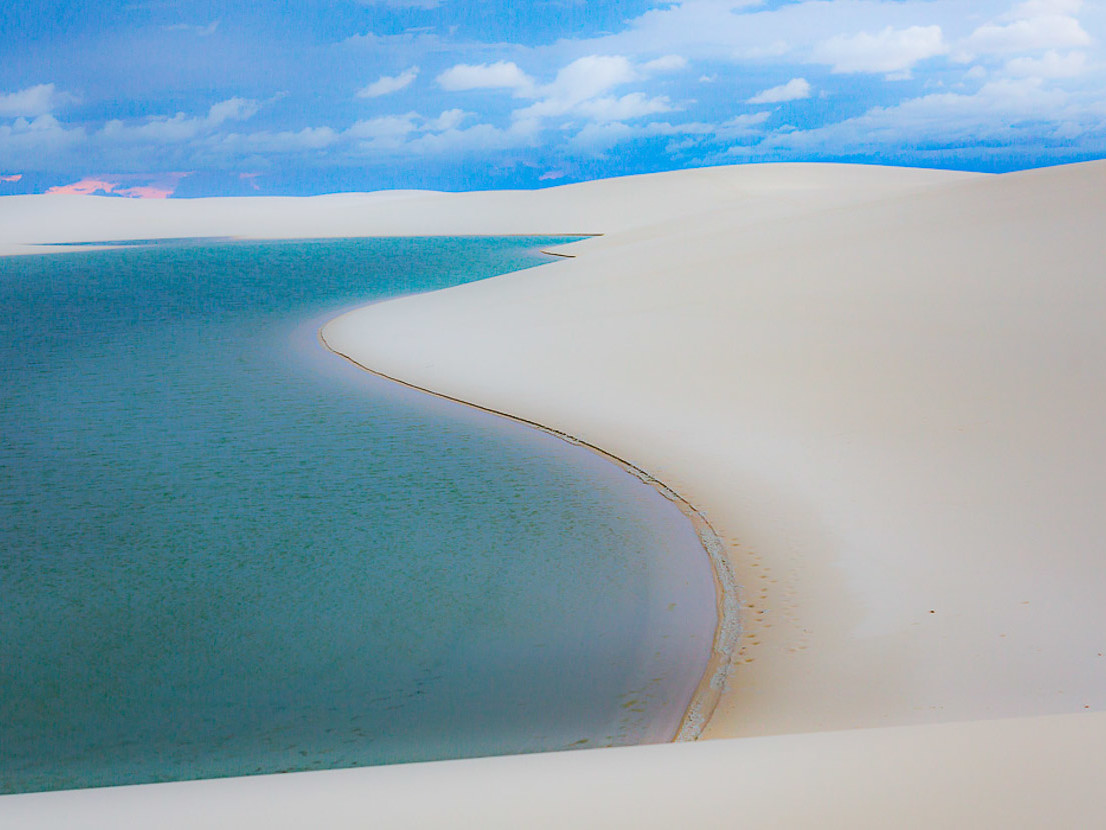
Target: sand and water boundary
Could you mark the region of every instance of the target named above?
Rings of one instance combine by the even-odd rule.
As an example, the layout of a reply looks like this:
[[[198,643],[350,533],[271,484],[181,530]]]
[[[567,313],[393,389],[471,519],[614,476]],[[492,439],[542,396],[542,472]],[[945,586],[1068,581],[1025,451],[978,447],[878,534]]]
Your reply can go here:
[[[589,451],[608,461],[651,487],[676,506],[691,524],[702,547],[710,568],[715,591],[716,624],[707,665],[672,737],[675,742],[698,740],[720,699],[732,669],[732,657],[741,634],[739,587],[722,552],[722,543],[706,516],[673,489],[633,464],[583,440],[551,427],[412,384],[377,371],[336,349],[326,340],[325,324],[318,330],[318,340],[327,351],[372,375],[412,390],[527,426]]]

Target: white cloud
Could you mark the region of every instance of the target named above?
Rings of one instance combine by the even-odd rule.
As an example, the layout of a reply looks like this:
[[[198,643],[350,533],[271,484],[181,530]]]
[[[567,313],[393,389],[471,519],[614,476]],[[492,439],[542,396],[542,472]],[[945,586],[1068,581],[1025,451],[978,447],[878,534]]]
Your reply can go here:
[[[143,124],[136,126],[129,126],[119,119],[108,120],[100,133],[105,139],[124,141],[147,140],[165,143],[186,141],[198,135],[203,123],[202,119],[190,117],[181,112],[172,117],[153,117]]]
[[[339,133],[329,127],[306,127],[298,131],[284,131],[275,133],[264,131],[246,134],[230,134],[220,137],[215,144],[226,149],[260,153],[291,153],[328,148],[340,140]]]
[[[758,45],[740,49],[736,52],[735,57],[746,60],[756,60],[779,57],[784,55],[789,51],[789,47],[786,41],[782,40],[777,40],[765,45]]]
[[[741,114],[729,119],[713,130],[714,135],[721,140],[729,140],[747,137],[757,133],[759,128],[766,122],[771,115],[770,111],[765,110],[754,113]]]
[[[686,0],[659,5],[629,22],[621,31],[593,38],[558,43],[549,50],[575,54],[622,54],[632,57],[669,53],[681,54],[693,64],[701,60],[720,62],[796,63],[807,59],[816,47],[835,34],[853,35],[865,31],[871,38],[888,28],[899,32],[915,28],[938,27],[946,39],[967,35],[974,20],[982,21],[1007,7],[1010,0],[865,0],[796,0],[768,3],[758,0]]]
[[[651,122],[641,125],[630,125],[618,122],[588,124],[579,130],[570,141],[569,145],[575,150],[600,155],[620,143],[630,140],[665,136],[673,138],[666,147],[666,152],[675,153],[697,146],[704,142],[714,142],[746,137],[758,133],[757,127],[770,116],[768,112],[740,115],[721,125],[696,122],[673,124],[666,122]]]
[[[354,153],[378,153],[414,155],[453,154],[474,151],[486,152],[511,148],[532,142],[534,135],[525,125],[513,124],[505,130],[489,124],[476,124],[467,128],[460,126],[472,115],[459,109],[449,109],[434,118],[427,118],[416,112],[359,121],[337,136],[340,141],[350,141]]]
[[[650,74],[684,68],[688,62],[678,55],[667,55],[637,66],[623,55],[586,55],[573,60],[561,68],[550,83],[540,85],[513,62],[505,61],[480,65],[458,64],[440,74],[437,80],[441,88],[453,91],[480,89],[509,90],[515,97],[532,99],[533,103],[512,112],[512,130],[531,133],[539,129],[543,119],[568,115],[576,115],[598,123],[612,123],[670,111],[675,108],[667,96],[651,96],[639,91],[618,96],[610,93],[617,87],[633,81],[643,80]]]
[[[117,119],[107,121],[100,133],[104,138],[117,141],[151,141],[159,143],[181,143],[211,132],[228,121],[244,121],[256,114],[260,108],[260,103],[254,100],[235,97],[212,105],[205,117],[189,116],[180,111],[173,116],[152,116],[140,125],[128,125]]]
[[[288,121],[254,134],[235,124],[257,113],[258,103],[234,98],[204,110],[120,121],[88,127],[88,150],[111,162],[101,168],[114,170],[122,158],[136,170],[165,158],[182,170],[189,163],[218,165],[221,158],[264,159],[264,155],[302,152],[305,159],[403,158],[429,153],[468,153],[496,164],[495,151],[532,145],[556,157],[558,145],[593,150],[648,137],[670,136],[672,149],[698,147],[709,153],[733,145],[776,147],[785,153],[836,152],[838,146],[884,146],[894,158],[920,157],[944,140],[942,130],[968,148],[999,147],[1006,130],[1076,135],[1096,122],[1085,106],[1072,116],[1072,102],[1098,100],[1106,119],[1099,45],[1083,49],[1092,34],[1100,42],[1106,18],[1089,3],[1081,21],[1077,0],[823,0],[672,0],[633,20],[613,34],[584,39],[548,37],[538,46],[472,42],[441,26],[435,35],[415,28],[400,35],[364,35],[332,48],[344,67],[357,65],[354,43],[392,55],[387,75],[367,74],[343,93],[373,99],[435,79],[436,98],[451,98],[424,115],[412,112],[365,119]],[[825,88],[840,102],[850,93],[857,113],[876,100],[894,103],[916,88],[912,85],[872,92],[872,84],[829,75],[834,73],[877,73],[887,79],[926,72],[924,90],[942,93],[872,110],[859,118],[810,130],[779,127],[788,102],[811,98]],[[66,100],[51,84],[0,95],[0,112],[26,111],[19,135],[76,133],[50,120],[35,121]],[[935,58],[951,49],[981,57],[956,67]],[[754,88],[742,80],[742,64],[756,61],[756,76],[770,78]],[[841,115],[820,106],[808,111],[815,127]],[[477,106],[495,95],[494,120]],[[685,118],[691,123],[661,125],[656,120]],[[341,85],[319,94],[341,98]],[[670,139],[662,138],[649,145],[652,153]],[[558,168],[547,156],[536,161]]]
[[[1015,18],[1030,17],[1051,14],[1075,14],[1083,7],[1083,0],[1027,0],[1018,5],[1008,16]]]
[[[420,69],[416,66],[412,66],[396,76],[382,76],[377,80],[369,84],[357,92],[356,96],[362,98],[374,98],[390,94],[401,90],[409,86],[417,77]]]
[[[811,85],[803,78],[794,78],[785,84],[766,89],[750,98],[746,103],[755,104],[777,103],[809,98],[811,91]]]
[[[568,114],[594,104],[594,100],[616,87],[642,77],[625,56],[610,56],[590,55],[576,59],[561,69],[551,83],[534,90],[532,96],[540,98],[534,104],[516,111],[513,115],[517,120],[528,120]],[[651,99],[654,107],[670,107],[660,99]],[[638,101],[637,107],[647,106],[642,101]],[[595,109],[603,109],[604,105],[595,105]],[[632,103],[628,102],[623,106],[630,107]],[[652,109],[653,113],[663,109]]]
[[[685,0],[647,11],[632,21],[628,27],[619,33],[592,39],[583,46],[596,52],[602,51],[637,55],[674,52],[691,57],[728,57],[737,49],[753,47],[764,42],[761,32],[754,32],[750,38],[743,33],[750,23],[743,14],[736,13],[743,9],[760,5],[761,0]]]
[[[404,144],[402,150],[407,153],[423,155],[456,155],[472,152],[483,154],[492,151],[506,150],[533,144],[536,136],[525,123],[515,123],[505,129],[499,128],[489,124],[477,124],[465,129],[447,129],[441,132],[424,133]]]
[[[417,114],[412,112],[399,116],[391,115],[358,121],[345,131],[344,136],[369,143],[375,148],[393,148],[401,145],[409,135],[415,132]]]
[[[52,115],[47,113],[30,120],[22,117],[15,119],[14,123],[7,129],[14,133],[55,133],[64,129],[63,125]]]
[[[383,158],[475,152],[484,153],[532,144],[536,134],[526,124],[516,123],[505,129],[484,123],[462,128],[463,123],[473,115],[456,108],[443,111],[436,117],[428,118],[414,111],[359,120],[342,131],[326,126],[305,128],[297,132],[289,131],[277,133],[263,132],[207,137],[205,148],[217,148],[230,155],[301,153],[313,151],[325,152],[331,158],[357,158],[371,155]]]
[[[1017,79],[1002,79],[985,83],[977,92],[969,94],[936,93],[909,100],[892,107],[876,107],[857,117],[814,129],[771,134],[754,150],[761,152],[768,149],[781,148],[799,152],[821,151],[845,154],[920,145],[969,147],[982,142],[1004,142],[1017,146],[1027,135],[1039,140],[1077,134],[1085,129],[1105,126],[1101,104],[1078,108],[1066,92],[1047,88],[1038,78]]]
[[[1061,78],[1077,77],[1085,72],[1088,67],[1085,53],[1077,51],[1065,54],[1061,54],[1053,50],[1049,50],[1039,57],[1022,57],[1012,59],[1005,64],[1005,72],[1016,77]]]
[[[932,25],[896,29],[888,26],[876,34],[862,32],[851,36],[839,35],[815,45],[811,57],[814,62],[830,64],[834,73],[899,73],[910,70],[917,62],[948,52],[940,26]]]
[[[673,108],[668,98],[664,96],[650,98],[639,91],[618,97],[608,96],[583,101],[576,105],[574,111],[597,122],[606,122],[630,120],[651,114],[671,111]]]
[[[215,104],[210,107],[205,123],[209,127],[215,127],[229,120],[247,120],[257,113],[260,108],[260,103],[254,100],[235,97]]]
[[[636,132],[632,126],[614,121],[613,123],[593,123],[585,126],[573,136],[570,142],[570,146],[577,151],[583,150],[591,153],[600,153],[634,136]]]
[[[49,159],[60,153],[72,150],[86,140],[87,136],[83,127],[68,128],[49,113],[30,119],[19,117],[10,125],[0,125],[0,156],[8,166],[32,170],[42,169],[44,159]]]
[[[471,115],[458,108],[454,108],[442,112],[437,118],[426,121],[421,129],[430,131],[439,132],[456,128]]]
[[[1027,0],[1006,13],[976,28],[959,46],[956,58],[962,61],[972,60],[976,55],[1005,55],[1045,50],[1068,49],[1089,46],[1093,41],[1076,16],[1083,6],[1082,0]]]
[[[709,126],[696,124],[686,125],[675,125],[665,122],[653,122],[642,125],[630,125],[618,122],[588,124],[576,132],[569,142],[570,148],[584,154],[601,155],[616,145],[632,139],[638,139],[659,136],[673,136],[709,131]]]
[[[964,41],[963,48],[967,55],[1023,52],[1044,49],[1067,48],[1087,46],[1091,43],[1091,38],[1076,18],[1057,14],[1045,14],[1006,23],[987,23],[978,28]]]
[[[410,31],[397,34],[380,35],[370,31],[363,34],[351,35],[341,42],[341,46],[357,49],[383,50],[393,57],[451,51],[458,47],[458,43],[435,33],[424,31]]]
[[[552,83],[542,89],[540,93],[546,100],[562,104],[568,107],[599,95],[621,84],[637,80],[641,77],[628,58],[620,55],[589,55],[575,60],[560,70]]]
[[[510,89],[522,94],[534,89],[534,81],[513,62],[507,61],[500,61],[490,64],[458,64],[439,74],[436,80],[440,87],[448,91],[464,91],[478,89]]]
[[[687,67],[688,63],[685,57],[677,55],[667,55],[647,62],[641,65],[642,72],[649,74],[682,70]]]
[[[23,116],[32,118],[50,113],[59,107],[76,99],[68,93],[58,91],[53,83],[36,85],[14,92],[0,95],[0,117],[16,117]]]

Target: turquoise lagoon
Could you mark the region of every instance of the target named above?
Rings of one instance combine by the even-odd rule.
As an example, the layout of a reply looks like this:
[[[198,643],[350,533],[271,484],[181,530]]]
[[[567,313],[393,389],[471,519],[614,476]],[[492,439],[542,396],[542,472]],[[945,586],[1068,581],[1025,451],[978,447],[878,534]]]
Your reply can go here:
[[[320,324],[351,305],[438,288],[540,264],[539,246],[565,239],[420,238],[271,242],[181,242],[0,260],[0,792],[10,793],[652,742],[670,737],[706,664],[716,618],[709,562],[689,525],[663,496],[597,456],[533,429],[377,379],[325,351],[316,340]]]

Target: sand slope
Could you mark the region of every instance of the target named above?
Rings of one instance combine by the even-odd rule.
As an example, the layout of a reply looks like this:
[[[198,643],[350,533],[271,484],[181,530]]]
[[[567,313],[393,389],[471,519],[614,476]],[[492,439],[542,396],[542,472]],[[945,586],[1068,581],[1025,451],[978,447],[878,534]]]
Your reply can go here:
[[[487,759],[1,797],[0,821],[5,827],[96,830],[135,828],[166,830],[275,830],[432,827],[495,830],[589,828],[616,830],[623,828],[824,828],[828,830],[968,828],[1085,828],[1102,826],[1102,770],[1106,760],[1106,714],[1093,714],[979,723],[861,730]]]
[[[360,362],[409,382],[559,428],[626,458],[674,487],[708,515],[729,544],[730,560],[744,593],[745,639],[728,689],[707,736],[770,734],[1106,709],[1106,562],[1101,504],[1106,487],[1106,326],[1106,164],[1095,164],[946,182],[932,188],[834,208],[817,199],[759,210],[737,202],[648,233],[619,234],[579,245],[579,258],[535,270],[354,312],[326,327],[328,341]],[[775,169],[785,197],[806,170]]]

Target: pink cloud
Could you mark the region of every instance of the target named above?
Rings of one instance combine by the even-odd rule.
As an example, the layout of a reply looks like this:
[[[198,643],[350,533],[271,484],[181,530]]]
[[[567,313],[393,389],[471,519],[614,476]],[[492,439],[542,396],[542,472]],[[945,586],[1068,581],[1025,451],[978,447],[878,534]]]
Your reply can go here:
[[[120,196],[132,198],[149,199],[165,199],[172,195],[175,190],[175,184],[168,187],[144,186],[139,186],[115,190],[115,193]]]
[[[175,172],[162,175],[154,178],[133,176],[132,175],[107,178],[86,178],[68,185],[50,187],[46,192],[50,194],[66,194],[75,195],[109,194],[129,198],[152,199],[165,199],[173,195],[180,181],[192,172]],[[128,181],[145,180],[145,183],[123,186]]]
[[[8,175],[0,175],[0,182],[10,182],[12,183],[20,181],[23,177],[22,174],[12,174]]]
[[[147,199],[166,199],[173,195],[181,180],[191,175],[192,171],[185,172],[174,172],[165,174],[149,180],[144,184],[139,184],[115,190],[115,194],[125,197]]]
[[[90,195],[97,192],[111,193],[116,187],[118,183],[92,178],[88,178],[66,185],[50,187],[46,194],[81,195]]]
[[[258,172],[239,173],[239,180],[248,181],[254,190],[258,191],[261,189],[255,180],[262,174]]]

